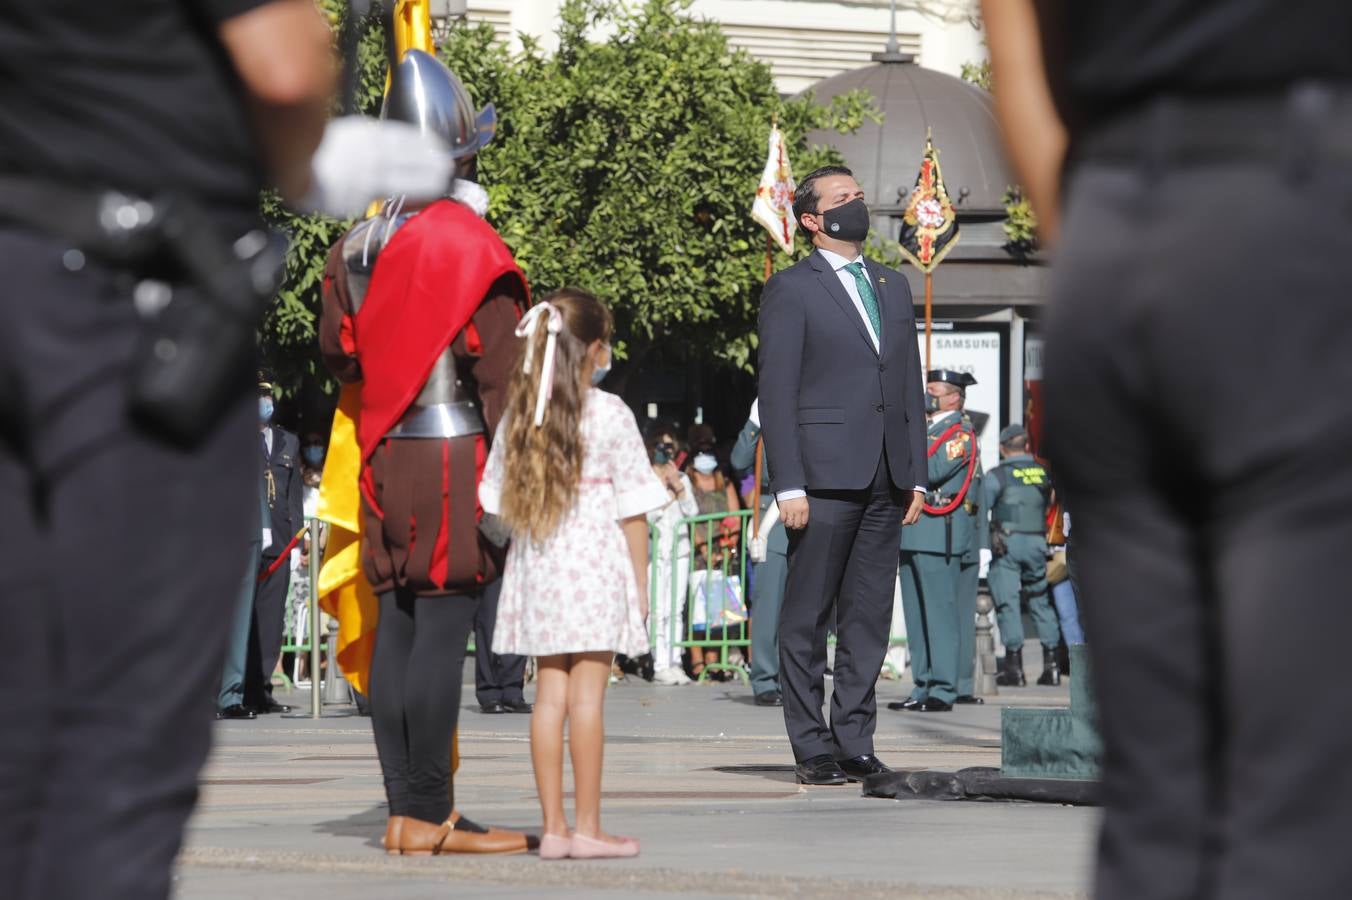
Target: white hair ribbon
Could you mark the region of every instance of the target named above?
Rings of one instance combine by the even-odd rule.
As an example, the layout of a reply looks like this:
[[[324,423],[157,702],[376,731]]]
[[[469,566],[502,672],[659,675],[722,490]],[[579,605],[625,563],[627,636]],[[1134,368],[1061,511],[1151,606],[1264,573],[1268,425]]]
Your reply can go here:
[[[534,419],[534,424],[537,428],[542,425],[547,402],[552,396],[553,375],[557,336],[564,328],[562,316],[558,309],[548,302],[543,302],[529,309],[516,327],[516,336],[529,339],[535,332],[541,318],[547,316],[547,335],[539,390],[537,395]],[[532,366],[532,354],[528,343],[527,351],[524,355],[523,373],[530,374]]]

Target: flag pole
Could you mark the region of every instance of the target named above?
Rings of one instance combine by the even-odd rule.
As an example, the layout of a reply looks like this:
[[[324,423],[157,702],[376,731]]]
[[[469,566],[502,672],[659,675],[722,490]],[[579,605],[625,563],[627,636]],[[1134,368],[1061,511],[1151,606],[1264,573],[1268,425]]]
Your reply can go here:
[[[769,278],[771,277],[773,265],[773,240],[767,231],[765,238],[766,243],[764,275],[764,280],[768,282]]]
[[[925,276],[925,370],[928,373],[931,369],[932,310],[932,272],[926,271]]]

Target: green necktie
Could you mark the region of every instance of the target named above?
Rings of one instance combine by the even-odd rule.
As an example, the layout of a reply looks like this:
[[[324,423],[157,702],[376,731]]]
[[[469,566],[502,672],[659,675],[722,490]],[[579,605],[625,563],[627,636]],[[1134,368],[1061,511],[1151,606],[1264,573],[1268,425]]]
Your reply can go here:
[[[854,277],[860,298],[872,326],[874,335],[881,346],[881,319],[878,304],[870,280],[861,263],[853,262],[844,266]]]

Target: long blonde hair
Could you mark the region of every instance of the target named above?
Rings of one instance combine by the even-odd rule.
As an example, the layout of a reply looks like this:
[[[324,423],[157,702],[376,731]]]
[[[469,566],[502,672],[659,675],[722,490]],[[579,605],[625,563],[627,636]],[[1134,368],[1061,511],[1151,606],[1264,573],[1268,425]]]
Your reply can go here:
[[[548,329],[543,321],[529,336],[522,349],[507,400],[506,431],[496,439],[506,441],[502,515],[516,536],[541,541],[551,535],[575,500],[581,476],[583,449],[581,430],[582,407],[588,385],[582,382],[587,349],[596,340],[609,341],[613,326],[612,314],[598,298],[577,288],[563,288],[541,300],[555,307],[562,317],[563,329],[557,334],[552,373],[544,371]],[[542,377],[552,377],[552,391],[541,426],[535,426],[535,409]],[[528,353],[531,365],[523,366]]]

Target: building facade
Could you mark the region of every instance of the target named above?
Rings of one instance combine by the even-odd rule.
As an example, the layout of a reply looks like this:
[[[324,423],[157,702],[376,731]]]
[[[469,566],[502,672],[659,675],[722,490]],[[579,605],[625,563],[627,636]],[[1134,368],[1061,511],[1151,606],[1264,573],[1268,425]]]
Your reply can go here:
[[[780,93],[795,94],[823,79],[866,65],[888,40],[891,17],[891,0],[694,0],[690,14],[719,22],[731,43],[771,66]],[[977,63],[986,57],[977,15],[977,0],[898,0],[896,18],[897,37],[902,50],[914,55],[921,66],[956,76],[964,63]],[[490,23],[505,43],[517,50],[521,32],[535,37],[548,49],[558,28],[559,0],[443,0],[433,4],[434,13],[458,12],[463,5],[468,21]]]

